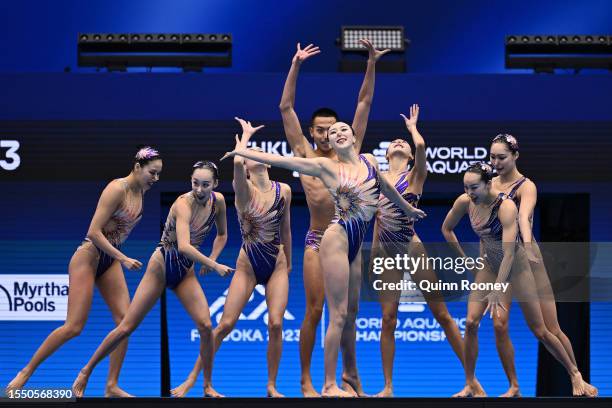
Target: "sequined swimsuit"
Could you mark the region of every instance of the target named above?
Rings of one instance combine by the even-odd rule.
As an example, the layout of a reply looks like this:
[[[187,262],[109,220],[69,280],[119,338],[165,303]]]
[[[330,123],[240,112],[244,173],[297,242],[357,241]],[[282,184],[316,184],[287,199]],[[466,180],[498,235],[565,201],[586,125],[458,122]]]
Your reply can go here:
[[[239,220],[242,239],[242,248],[245,252],[252,266],[258,284],[266,284],[274,271],[281,241],[280,236],[281,221],[285,210],[285,200],[281,193],[281,184],[272,180],[272,187],[275,191],[275,200],[269,209],[265,209],[262,204],[262,199],[259,192],[253,194],[247,207],[244,211],[238,211]]]
[[[120,183],[125,193],[124,199],[117,209],[111,216],[107,223],[102,229],[102,233],[112,246],[119,249],[137,223],[141,220],[143,212],[143,195],[140,196],[140,200],[132,199],[128,193],[129,186],[124,178],[115,180]],[[96,272],[96,279],[105,273],[115,260],[115,259],[94,245],[89,238],[85,238],[85,242],[90,242],[96,250],[99,256]]]
[[[306,235],[305,240],[305,248],[309,248],[315,251],[319,253],[321,240],[323,236],[324,231],[312,229],[309,229]]]
[[[335,215],[331,222],[341,225],[345,229],[348,240],[348,258],[350,263],[354,260],[361,247],[365,233],[371,220],[376,213],[380,191],[380,185],[377,172],[374,166],[369,162],[365,156],[360,154],[359,158],[366,166],[368,171],[365,180],[358,180],[356,176],[350,174],[345,170],[344,165],[340,164],[339,167],[338,179],[339,183],[337,188],[331,192],[335,205]]]
[[[195,247],[199,247],[210,232],[215,221],[216,207],[216,194],[212,192],[209,200],[210,204],[210,212],[207,217],[203,217],[203,212],[196,210],[202,205],[197,202],[191,191],[179,197],[173,204],[168,215],[159,245],[160,251],[164,258],[166,287],[173,289],[182,281],[191,267],[193,266],[194,262],[179,252],[176,231],[176,211],[175,207],[178,200],[185,199],[193,210],[189,224],[190,236],[190,244]]]
[[[479,237],[481,241],[486,259],[489,261],[494,273],[498,273],[503,257],[503,249],[502,245],[503,231],[503,227],[498,216],[499,209],[502,203],[506,198],[505,193],[500,193],[490,206],[491,212],[487,220],[476,218],[476,207],[470,201],[469,210],[469,216],[471,225],[474,231]]]
[[[405,215],[405,213],[398,206],[391,202],[388,198],[381,194],[379,198],[377,215],[378,233],[378,238],[381,243],[407,243],[411,241],[415,233],[414,228],[414,221]],[[416,208],[421,197],[421,194],[415,194],[409,191],[408,170],[401,173],[399,178],[395,184],[395,188],[407,202]]]

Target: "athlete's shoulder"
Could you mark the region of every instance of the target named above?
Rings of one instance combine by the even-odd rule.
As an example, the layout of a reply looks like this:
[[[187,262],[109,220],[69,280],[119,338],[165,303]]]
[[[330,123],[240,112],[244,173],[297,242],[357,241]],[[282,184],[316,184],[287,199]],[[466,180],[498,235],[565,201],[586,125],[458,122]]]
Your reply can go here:
[[[465,205],[469,204],[471,200],[468,194],[466,193],[464,193],[457,197],[457,198],[455,201],[455,203]]]
[[[109,188],[116,191],[123,191],[121,192],[127,191],[128,187],[128,184],[125,178],[117,178],[112,180],[107,184],[106,188]]]
[[[371,161],[375,161],[375,159],[373,155],[374,154],[368,153],[361,153],[359,154],[363,156],[367,159]]]
[[[278,182],[280,186],[281,190],[282,191],[286,192],[291,193],[291,188],[288,183]]]
[[[182,194],[177,197],[172,206],[173,207],[184,209],[192,207],[191,206],[195,200],[192,193],[191,192],[187,192]]]
[[[524,182],[522,184],[519,188],[519,191],[524,192],[537,192],[537,187],[535,183],[530,179],[529,178],[525,178]]]
[[[127,182],[123,179],[114,179],[107,184],[101,194],[103,200],[108,200],[114,202],[118,202],[122,200],[125,196],[127,192]]]
[[[362,156],[372,164],[372,165],[378,169],[378,163],[375,157],[370,153],[361,153],[360,155]]]
[[[470,197],[465,193],[463,193],[456,198],[453,204],[453,210],[459,211],[463,211],[467,212],[469,208],[471,201]]]
[[[225,205],[225,198],[223,194],[219,192],[213,191],[212,193],[217,204],[221,204]]]

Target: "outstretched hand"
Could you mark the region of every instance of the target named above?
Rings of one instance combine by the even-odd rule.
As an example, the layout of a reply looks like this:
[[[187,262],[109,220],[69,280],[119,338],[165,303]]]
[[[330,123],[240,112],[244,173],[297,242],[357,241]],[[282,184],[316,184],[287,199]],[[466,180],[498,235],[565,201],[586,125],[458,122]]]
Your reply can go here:
[[[297,50],[292,60],[292,63],[300,64],[309,58],[320,53],[319,47],[312,45],[314,44],[310,44],[302,50],[299,42],[297,45]]]
[[[414,104],[410,107],[409,118],[407,118],[404,114],[400,114],[404,120],[406,126],[409,131],[412,132],[412,130],[416,129],[419,113],[419,106],[418,104]]]
[[[384,55],[391,51],[390,49],[378,50],[377,51],[369,39],[361,39],[358,41],[368,49],[369,59],[375,62],[376,62]]]
[[[235,269],[225,265],[221,264],[220,264],[215,261],[212,265],[208,266],[206,266],[202,265],[199,272],[199,275],[203,275],[207,274],[212,271],[218,272],[217,273],[221,276],[225,276],[235,271]]]
[[[235,136],[235,142],[236,142],[234,150],[225,154],[221,159],[222,160],[226,159],[226,158],[235,156],[237,151],[241,149],[246,149],[249,141],[252,135],[265,126],[262,125],[255,127],[252,126],[251,122],[237,117],[234,118],[240,123],[242,130],[242,135],[240,138],[237,133]]]
[[[411,219],[415,221],[421,220],[422,219],[426,217],[427,215],[424,211],[415,207],[413,207],[412,212],[409,214],[408,214]]]
[[[250,121],[247,121],[243,119],[236,117],[235,118],[240,124],[242,128],[243,140],[245,135],[251,136],[259,130],[265,126],[263,125],[262,125],[255,127],[252,126]],[[245,144],[244,148],[245,146],[246,148],[246,142]],[[245,141],[248,142],[248,139]]]
[[[502,310],[507,311],[506,307],[502,304],[501,299],[501,294],[497,291],[492,291],[481,300],[487,301],[487,306],[483,313],[483,317],[489,310],[490,314],[490,318],[496,317],[500,317],[500,313],[499,309],[501,308]]]

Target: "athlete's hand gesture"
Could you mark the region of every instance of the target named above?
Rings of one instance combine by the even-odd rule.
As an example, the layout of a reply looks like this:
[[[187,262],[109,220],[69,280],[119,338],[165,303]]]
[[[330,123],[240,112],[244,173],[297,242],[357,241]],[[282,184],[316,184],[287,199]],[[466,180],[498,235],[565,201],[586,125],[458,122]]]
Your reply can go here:
[[[482,299],[488,302],[487,306],[483,313],[485,316],[488,310],[490,313],[490,318],[496,317],[500,317],[500,313],[499,308],[505,311],[508,311],[501,302],[501,292],[493,290],[495,291],[492,291]]]
[[[136,259],[128,258],[127,257],[123,259],[120,262],[123,266],[129,270],[136,270],[141,268],[142,267],[142,263]]]
[[[297,45],[297,50],[292,60],[292,64],[300,64],[309,58],[320,53],[319,47],[317,47],[312,44],[310,44],[302,50],[299,42]]]
[[[409,118],[407,118],[404,114],[400,114],[404,120],[406,126],[409,132],[411,132],[416,129],[419,113],[419,106],[418,104],[414,104],[410,107]]]
[[[255,127],[252,126],[250,121],[249,121],[236,117],[235,118],[240,124],[242,128],[242,136],[240,137],[236,133],[235,138],[236,144],[234,150],[225,154],[221,159],[222,160],[226,159],[226,158],[235,156],[237,151],[242,149],[246,149],[251,136],[259,130],[265,126],[262,125]]]
[[[372,61],[376,62],[384,55],[391,51],[390,49],[378,50],[376,50],[370,40],[366,39],[361,39],[358,41],[368,49],[369,58],[368,59]]]

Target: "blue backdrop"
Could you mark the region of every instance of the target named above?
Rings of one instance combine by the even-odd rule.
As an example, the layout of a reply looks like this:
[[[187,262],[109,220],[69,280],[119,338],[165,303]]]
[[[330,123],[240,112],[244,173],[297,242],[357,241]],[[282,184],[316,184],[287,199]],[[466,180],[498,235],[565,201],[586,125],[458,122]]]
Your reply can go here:
[[[523,146],[539,146],[542,155],[529,159],[553,168],[557,176],[538,183],[540,193],[589,193],[591,241],[610,241],[612,184],[606,158],[611,150],[609,96],[612,91],[611,75],[503,75],[503,37],[512,33],[612,33],[612,6],[606,1],[500,1],[366,2],[355,8],[354,2],[295,1],[288,3],[269,1],[68,1],[27,0],[0,3],[0,34],[2,38],[0,68],[0,140],[23,140],[21,171],[0,171],[0,274],[65,274],[69,258],[85,232],[101,189],[108,180],[127,173],[128,167],[106,165],[119,155],[107,146],[107,135],[120,133],[131,144],[141,143],[150,134],[160,135],[177,153],[194,154],[174,138],[173,127],[178,126],[193,139],[202,135],[197,128],[229,129],[228,121],[237,114],[256,121],[279,121],[278,105],[283,81],[297,42],[316,42],[324,52],[306,63],[298,85],[297,110],[303,121],[320,105],[332,106],[345,118],[351,118],[362,75],[334,74],[340,53],[333,44],[342,24],[402,24],[413,43],[407,54],[410,74],[379,74],[371,121],[393,121],[415,101],[423,106],[422,122],[458,145],[468,140],[487,146],[491,128],[512,132],[532,126],[547,137],[518,138]],[[76,68],[76,33],[81,32],[231,32],[234,37],[234,62],[232,68],[211,70],[204,74],[151,74],[61,73],[65,66]],[[400,320],[413,327],[398,348],[395,374],[397,395],[447,395],[461,387],[463,373],[445,341],[410,341],[414,337],[438,330],[427,310],[400,313]],[[220,391],[233,395],[263,395],[265,383],[265,342],[228,340],[219,353],[215,379]],[[85,332],[44,363],[28,385],[35,387],[68,385],[112,324],[109,312],[97,294]],[[120,383],[136,395],[159,395],[159,310],[156,306],[132,338]],[[285,346],[279,378],[279,389],[289,395],[298,395],[296,332],[304,313],[301,277],[301,242],[306,226],[305,208],[293,208],[294,260],[289,311],[294,318],[285,321]],[[0,385],[6,384],[58,322],[0,322]],[[612,304],[594,303],[591,309],[591,379],[603,395],[612,395],[612,355],[608,343],[612,333]],[[145,217],[129,239],[125,250],[144,262],[159,237],[159,220],[165,219],[159,193],[188,189],[181,177],[161,182],[145,198]],[[192,340],[193,326],[172,295],[168,295],[172,386],[183,380],[197,354],[197,341]],[[368,392],[375,392],[383,385],[377,343],[367,339],[377,329],[378,305],[363,304],[360,316],[359,364]],[[517,346],[517,366],[524,395],[534,395],[537,344],[526,330],[518,308],[512,308],[512,338]],[[495,352],[490,321],[484,319],[478,372],[491,395],[503,391],[505,381]],[[234,339],[250,337],[242,331],[262,331],[265,340],[264,315],[255,310],[263,298],[257,292],[245,310],[254,318],[239,321]],[[445,208],[430,208],[429,224],[418,226],[424,239],[441,240],[438,231]],[[201,281],[211,305],[222,296],[228,282],[210,275]],[[459,194],[461,187],[455,177],[426,185],[427,193]],[[222,260],[233,263],[238,250],[235,215],[229,212],[231,238]],[[87,395],[101,395],[106,373],[105,363],[96,370]],[[317,343],[313,371],[316,387],[321,386],[322,350]],[[54,170],[77,163],[73,176],[54,177]],[[37,166],[40,142],[49,153],[44,167]],[[141,274],[125,273],[132,294]],[[450,312],[460,320],[465,314],[463,305],[454,304]],[[577,169],[593,175],[598,181],[577,177]],[[95,120],[104,124],[94,131],[83,124]],[[54,151],[61,151],[74,158],[57,160]],[[219,142],[214,138],[202,140],[202,147]],[[197,153],[211,160],[205,147]],[[440,366],[447,377],[441,387]],[[245,364],[251,374],[245,384]],[[23,168],[35,169],[24,177]],[[199,395],[199,385],[190,395]],[[527,174],[536,180],[541,174]]]
[[[78,32],[231,32],[234,40],[234,62],[230,72],[272,72],[285,71],[295,50],[295,42],[312,42],[322,47],[323,53],[307,63],[304,70],[319,72],[335,72],[340,54],[334,43],[342,25],[403,25],[412,43],[407,54],[409,70],[413,72],[442,73],[504,73],[504,36],[510,34],[610,34],[612,23],[611,4],[605,0],[574,1],[570,0],[516,0],[511,2],[478,0],[461,1],[439,0],[425,2],[396,0],[383,2],[368,0],[360,2],[358,7],[350,0],[323,1],[319,0],[280,2],[273,0],[232,0],[224,1],[202,0],[92,0],[85,2],[74,0],[26,0],[0,3],[0,38],[9,39],[2,44],[3,58],[0,62],[0,71],[61,71],[67,66],[76,68],[76,41]]]

